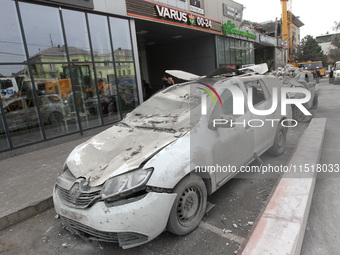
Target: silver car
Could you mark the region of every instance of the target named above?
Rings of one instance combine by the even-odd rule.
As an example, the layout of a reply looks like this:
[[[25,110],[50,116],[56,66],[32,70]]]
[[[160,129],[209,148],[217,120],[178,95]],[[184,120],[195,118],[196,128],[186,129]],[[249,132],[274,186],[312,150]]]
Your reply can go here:
[[[207,196],[213,193],[261,154],[267,151],[274,155],[280,155],[285,151],[287,129],[291,116],[291,106],[281,109],[280,98],[273,93],[281,89],[281,82],[272,75],[248,75],[232,77],[210,76],[182,84],[171,86],[153,96],[130,113],[120,122],[76,147],[67,158],[63,171],[58,177],[53,192],[55,209],[65,227],[85,239],[117,243],[124,248],[130,248],[150,241],[166,230],[179,235],[184,235],[192,231],[198,226],[206,211],[207,205]],[[251,111],[249,105],[245,104],[244,98],[250,98],[255,110]],[[267,115],[253,114],[257,111],[268,111]]]

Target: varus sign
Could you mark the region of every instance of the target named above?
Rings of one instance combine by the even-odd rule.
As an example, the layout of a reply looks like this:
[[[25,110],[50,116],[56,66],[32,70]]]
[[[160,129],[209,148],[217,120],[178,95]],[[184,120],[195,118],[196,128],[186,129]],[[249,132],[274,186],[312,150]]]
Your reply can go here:
[[[205,17],[199,16],[194,15],[194,14],[176,9],[171,8],[159,5],[156,5],[155,7],[158,16],[164,18],[174,21],[180,22],[191,25],[206,28],[212,28],[212,20]]]

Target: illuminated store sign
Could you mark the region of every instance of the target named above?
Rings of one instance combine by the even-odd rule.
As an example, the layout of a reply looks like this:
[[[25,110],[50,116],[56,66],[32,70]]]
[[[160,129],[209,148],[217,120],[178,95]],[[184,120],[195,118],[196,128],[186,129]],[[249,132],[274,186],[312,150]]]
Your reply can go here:
[[[192,25],[195,25],[207,28],[211,28],[212,26],[212,20],[198,16],[196,16],[190,13],[185,12],[170,8],[162,6],[156,5],[156,8],[158,16],[172,20],[174,20],[185,23],[188,23]]]
[[[247,31],[245,31],[239,30],[235,28],[235,24],[230,21],[232,20],[228,20],[226,24],[225,22],[223,25],[223,33],[226,35],[233,35],[231,34],[242,36],[240,37],[252,38],[250,39],[255,39],[258,37],[254,34],[250,33]]]
[[[188,28],[202,30],[213,33],[221,35],[222,34],[221,27],[221,22],[217,20],[211,19],[199,14],[191,12],[186,10],[173,7],[150,0],[126,0],[127,12],[128,16],[143,19],[180,26]],[[198,5],[200,5],[199,0],[192,3]]]

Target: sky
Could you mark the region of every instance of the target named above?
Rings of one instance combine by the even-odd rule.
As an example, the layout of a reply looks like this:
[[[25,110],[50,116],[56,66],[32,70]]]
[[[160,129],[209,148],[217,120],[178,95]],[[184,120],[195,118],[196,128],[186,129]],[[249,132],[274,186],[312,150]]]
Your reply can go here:
[[[299,18],[304,24],[304,26],[300,27],[300,35],[301,39],[307,35],[311,35],[315,38],[316,36],[325,35],[327,31],[331,34],[336,33],[333,29],[335,21],[340,22],[340,0],[325,0],[321,1],[313,0],[292,0],[292,11],[295,16],[299,16]],[[280,0],[233,0],[236,2],[242,4],[245,8],[243,12],[243,19],[255,22],[262,22],[270,20],[275,20],[276,16],[280,20],[282,11]]]

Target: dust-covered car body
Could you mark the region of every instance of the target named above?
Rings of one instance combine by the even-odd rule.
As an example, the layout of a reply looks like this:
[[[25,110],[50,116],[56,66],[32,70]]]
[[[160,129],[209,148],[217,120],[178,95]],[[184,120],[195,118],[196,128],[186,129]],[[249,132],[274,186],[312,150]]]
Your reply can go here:
[[[299,72],[292,78],[287,79],[283,80],[283,82],[284,86],[288,87],[299,88],[303,88],[309,91],[310,93],[310,99],[302,105],[308,110],[317,108],[318,104],[318,98],[317,85],[313,77],[313,74],[307,71],[302,71],[300,72]],[[298,121],[302,121],[306,118],[305,114],[301,112],[301,110],[294,105],[292,108],[293,114],[293,118]],[[303,93],[289,93],[289,97],[292,98],[297,99],[301,99],[307,96]]]
[[[247,98],[248,88],[252,87],[254,107],[259,110],[268,110],[273,104],[273,88],[281,89],[281,83],[272,75],[257,75],[244,77],[220,78],[205,78],[170,87],[156,94],[129,114],[120,122],[75,148],[65,162],[64,172],[58,176],[53,195],[55,208],[66,228],[86,239],[115,242],[124,248],[130,248],[150,241],[166,229],[176,234],[183,235],[188,233],[198,226],[206,210],[207,196],[215,191],[234,176],[238,172],[206,171],[206,166],[232,166],[239,169],[253,161],[256,155],[260,155],[269,149],[275,154],[284,153],[286,129],[281,122],[291,117],[290,106],[286,110],[286,114],[282,115],[280,100],[276,109],[268,115],[254,115],[244,102],[244,114],[233,114],[234,102],[230,87],[237,87],[243,97]],[[220,104],[214,102],[203,89],[211,87],[220,95]],[[233,121],[235,125],[222,125],[221,120]],[[206,102],[205,113],[202,106]],[[220,125],[214,125],[217,119]],[[261,128],[258,123],[264,123]]]

